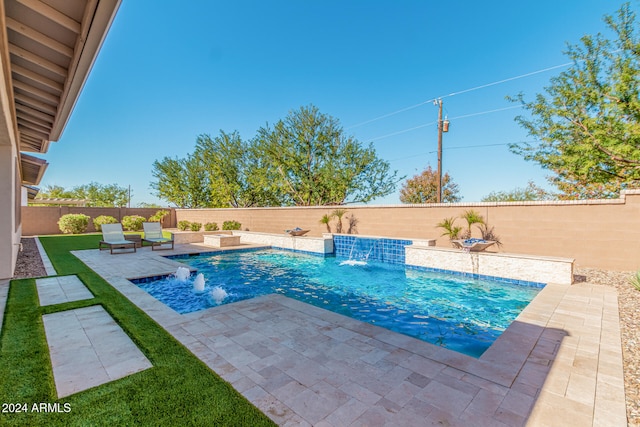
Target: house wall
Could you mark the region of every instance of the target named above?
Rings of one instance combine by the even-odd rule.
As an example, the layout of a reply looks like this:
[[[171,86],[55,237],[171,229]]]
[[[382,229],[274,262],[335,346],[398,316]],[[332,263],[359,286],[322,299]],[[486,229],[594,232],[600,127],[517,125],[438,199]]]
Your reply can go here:
[[[371,206],[346,206],[347,213],[343,219],[343,232],[346,231],[347,217],[354,216],[357,220],[357,234],[386,237],[437,239],[436,246],[450,247],[448,240],[436,224],[449,217],[458,217],[466,210],[473,209],[481,213],[490,225],[494,227],[503,244],[498,252],[572,258],[576,260],[575,266],[630,271],[640,269],[640,190],[630,190],[622,193],[620,199],[578,201],[534,202],[469,203],[419,205]],[[328,230],[319,221],[322,216],[331,212],[336,207],[291,207],[285,208],[211,209],[176,209],[176,220],[196,221],[201,223],[216,222],[221,228],[223,221],[234,220],[241,222],[243,230],[277,233],[296,227],[311,229],[309,236],[320,236]],[[462,226],[466,223],[459,218],[455,223]],[[478,230],[474,230],[474,235],[479,236]],[[335,232],[335,220],[331,231]]]
[[[18,254],[21,229],[20,216],[15,214],[20,210],[16,207],[20,200],[16,189],[19,188],[20,181],[17,177],[19,173],[17,160],[18,156],[14,125],[11,112],[11,88],[8,82],[10,74],[7,60],[8,56],[5,52],[6,41],[4,31],[0,35],[0,75],[2,79],[0,86],[0,213],[0,280],[12,277],[14,272],[16,259]],[[4,27],[4,8],[3,3],[0,7],[0,25]]]
[[[16,203],[20,203],[15,194],[16,186],[16,173],[17,155],[14,147],[0,142],[0,200],[4,200],[0,205],[0,236],[4,236],[0,241],[0,279],[12,278],[19,249],[21,226],[19,220],[16,216]]]

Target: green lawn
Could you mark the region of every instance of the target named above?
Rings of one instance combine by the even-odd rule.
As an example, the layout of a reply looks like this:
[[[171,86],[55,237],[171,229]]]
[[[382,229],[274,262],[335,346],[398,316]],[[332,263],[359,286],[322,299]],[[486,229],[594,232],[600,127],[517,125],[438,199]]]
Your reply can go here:
[[[59,275],[76,274],[96,297],[90,300],[39,308],[35,279],[15,280],[11,282],[0,341],[0,402],[3,406],[0,416],[0,425],[51,426],[85,426],[92,425],[128,426],[135,425],[168,426],[182,425],[207,426],[211,425],[248,426],[276,425],[144,313],[69,252],[78,249],[96,248],[101,235],[41,237],[41,242]],[[101,386],[57,400],[41,315],[100,303],[132,339],[152,363],[153,368]],[[33,412],[33,403],[59,403],[62,411],[68,407],[69,412],[51,413]],[[28,413],[5,413],[9,408],[7,404],[26,404]]]

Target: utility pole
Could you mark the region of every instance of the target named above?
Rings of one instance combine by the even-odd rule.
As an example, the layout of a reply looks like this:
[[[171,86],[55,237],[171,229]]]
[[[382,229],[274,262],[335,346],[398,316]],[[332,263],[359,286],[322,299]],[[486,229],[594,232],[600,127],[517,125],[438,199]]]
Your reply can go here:
[[[442,99],[438,99],[437,101],[439,109],[438,114],[438,139],[437,162],[437,171],[438,175],[437,180],[437,203],[442,203],[442,148],[443,126],[442,114],[443,112],[443,104]]]
[[[443,111],[443,104],[442,99],[438,99],[436,102],[439,108],[438,115],[438,141],[437,162],[438,160],[437,171],[438,175],[437,180],[437,203],[442,203],[442,144],[443,132],[448,132],[449,125],[449,121],[446,117],[444,121],[442,117]]]

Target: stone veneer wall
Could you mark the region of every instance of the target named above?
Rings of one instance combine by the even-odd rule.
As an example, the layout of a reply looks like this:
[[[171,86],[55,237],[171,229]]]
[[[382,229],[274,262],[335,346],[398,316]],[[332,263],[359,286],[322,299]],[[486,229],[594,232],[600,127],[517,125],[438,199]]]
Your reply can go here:
[[[238,231],[234,230],[233,235],[241,236],[241,243],[248,243],[264,245],[269,245],[275,248],[287,249],[296,251],[320,254],[328,254],[333,253],[334,249],[332,236],[330,234],[322,237],[311,237],[303,236],[297,237],[293,236],[255,232],[243,231]]]
[[[480,276],[505,278],[519,281],[545,283],[570,284],[573,282],[573,259],[550,257],[541,257],[502,253],[470,252],[457,249],[430,247],[406,246],[406,264],[430,269],[451,271],[467,273]]]

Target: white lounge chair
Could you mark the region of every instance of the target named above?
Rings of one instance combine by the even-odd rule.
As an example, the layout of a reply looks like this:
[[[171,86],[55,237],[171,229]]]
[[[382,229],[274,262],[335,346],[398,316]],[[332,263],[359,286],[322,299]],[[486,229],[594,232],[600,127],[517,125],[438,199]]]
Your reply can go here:
[[[162,248],[162,245],[166,244],[170,244],[170,248],[164,248],[167,249],[174,249],[174,239],[165,238],[163,235],[161,225],[159,222],[143,222],[144,236],[142,243],[147,242],[151,244],[153,250],[157,247]]]
[[[122,249],[133,248],[133,252],[136,252],[136,245],[134,241],[126,240],[123,233],[122,224],[117,223],[115,224],[104,224],[101,226],[102,230],[103,238],[99,243],[99,248],[100,250],[109,248],[112,255],[114,249]],[[104,244],[106,247],[102,248]]]

